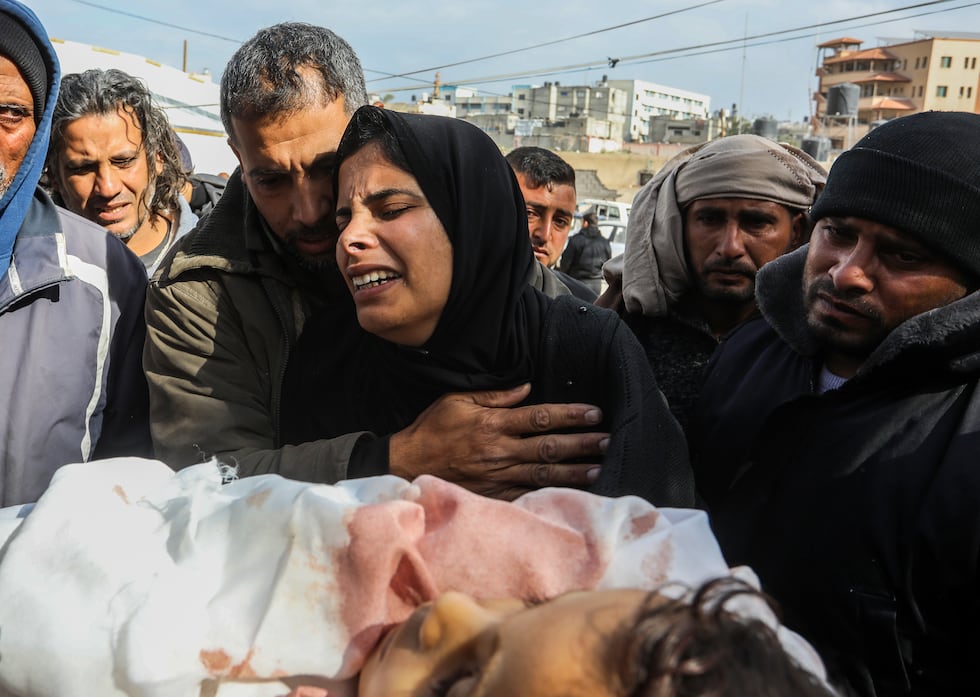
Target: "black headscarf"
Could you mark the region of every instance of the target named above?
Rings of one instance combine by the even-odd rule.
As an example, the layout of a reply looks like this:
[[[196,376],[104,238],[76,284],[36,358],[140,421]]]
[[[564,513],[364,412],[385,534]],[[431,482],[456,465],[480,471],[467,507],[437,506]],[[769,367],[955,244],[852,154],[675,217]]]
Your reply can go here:
[[[439,396],[448,392],[508,388],[531,379],[544,313],[549,300],[528,285],[535,263],[528,236],[525,205],[517,181],[497,146],[484,132],[464,121],[439,116],[404,114],[365,105],[354,114],[339,148],[337,168],[355,151],[348,146],[363,121],[380,119],[395,137],[411,172],[445,229],[453,248],[453,275],[448,300],[431,338],[421,348],[401,347],[363,331],[351,318],[349,307],[332,306],[309,320],[290,358],[283,386],[281,427],[282,443],[298,443],[360,430],[388,434],[403,429]]]

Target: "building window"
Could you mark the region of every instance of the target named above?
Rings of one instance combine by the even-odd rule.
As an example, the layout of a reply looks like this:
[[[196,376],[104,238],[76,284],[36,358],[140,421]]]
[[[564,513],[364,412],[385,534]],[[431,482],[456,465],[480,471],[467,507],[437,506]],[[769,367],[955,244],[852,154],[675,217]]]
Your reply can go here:
[[[967,88],[967,95],[966,93],[967,98],[972,98],[972,86],[968,87]]]
[[[971,60],[971,69],[975,69],[976,67],[976,61],[977,61],[976,57],[973,57]]]
[[[962,98],[964,97],[965,90],[964,86],[960,86],[959,91],[959,97]]]
[[[948,92],[947,86],[937,86],[937,90],[936,95],[938,97],[946,97],[947,95],[947,90]]]
[[[526,95],[524,94],[519,94],[518,96],[518,100],[521,101],[525,101],[526,99]]]
[[[952,57],[948,56],[941,57],[940,66],[942,68],[947,68],[951,67]]]
[[[965,57],[964,60],[964,69],[969,69],[969,65],[970,59],[969,57]]]
[[[919,60],[918,56],[915,60],[914,70],[915,69],[919,69]]]
[[[907,59],[903,59],[902,62],[902,71],[907,70]]]
[[[923,87],[921,84],[918,88],[918,97],[922,98],[921,97],[923,96]]]

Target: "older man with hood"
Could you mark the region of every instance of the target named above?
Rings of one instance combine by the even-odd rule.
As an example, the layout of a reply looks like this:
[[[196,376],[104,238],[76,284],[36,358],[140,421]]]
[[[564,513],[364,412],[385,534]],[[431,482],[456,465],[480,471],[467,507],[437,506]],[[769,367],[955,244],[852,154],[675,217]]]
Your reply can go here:
[[[721,337],[755,313],[755,275],[761,266],[805,243],[808,232],[806,213],[826,181],[826,171],[807,154],[794,147],[749,134],[726,137],[693,147],[675,156],[635,197],[629,222],[625,253],[605,264],[604,272],[609,288],[596,303],[619,311],[645,348],[650,364],[675,416],[686,430],[698,389],[701,373]]]
[[[0,0],[0,343],[0,382],[5,392],[0,404],[0,506],[36,501],[60,465],[119,454],[149,455],[147,392],[140,361],[145,329],[141,316],[147,277],[137,258],[101,228],[55,206],[38,184],[43,169],[59,81],[59,63],[43,27],[31,9],[13,0]]]

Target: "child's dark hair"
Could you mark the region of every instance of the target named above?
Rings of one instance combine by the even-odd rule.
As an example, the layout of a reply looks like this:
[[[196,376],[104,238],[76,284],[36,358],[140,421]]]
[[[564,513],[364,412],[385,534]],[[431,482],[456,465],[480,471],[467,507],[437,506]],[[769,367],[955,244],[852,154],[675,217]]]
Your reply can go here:
[[[626,697],[831,697],[831,693],[816,676],[800,666],[787,654],[774,630],[760,619],[743,617],[725,609],[728,601],[740,595],[750,595],[759,598],[775,610],[773,601],[743,581],[727,578],[712,581],[678,599],[667,599],[659,593],[651,593],[635,617],[619,627],[607,645],[605,659],[621,682],[618,693]]]

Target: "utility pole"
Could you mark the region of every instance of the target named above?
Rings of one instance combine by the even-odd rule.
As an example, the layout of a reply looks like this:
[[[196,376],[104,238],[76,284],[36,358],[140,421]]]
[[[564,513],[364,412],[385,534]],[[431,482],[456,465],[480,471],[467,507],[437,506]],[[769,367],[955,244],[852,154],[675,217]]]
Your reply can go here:
[[[183,42],[183,53],[182,68],[183,72],[187,73],[187,61],[188,45],[188,41],[185,39]]]
[[[744,101],[745,72],[747,60],[747,50],[748,15],[746,12],[745,19],[745,24],[743,36],[742,69],[741,68],[740,90],[738,106],[740,117],[745,113]],[[742,118],[739,117],[737,129],[740,135],[742,132]]]

